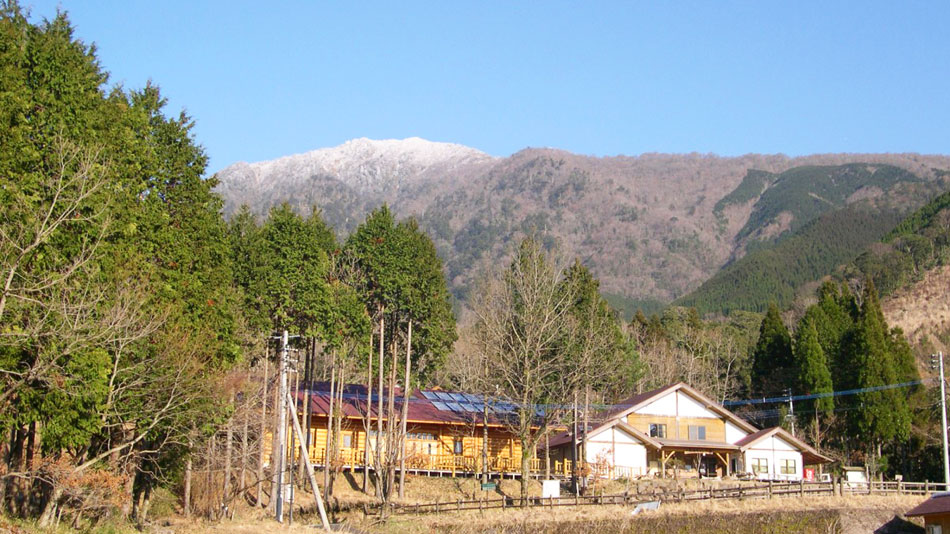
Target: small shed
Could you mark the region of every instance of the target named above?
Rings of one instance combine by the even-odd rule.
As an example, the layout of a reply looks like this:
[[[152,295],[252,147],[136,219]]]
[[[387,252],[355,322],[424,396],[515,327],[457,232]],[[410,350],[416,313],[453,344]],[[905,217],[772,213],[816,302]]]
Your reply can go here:
[[[930,498],[914,508],[905,514],[908,517],[924,517],[926,534],[942,534],[946,533],[950,534],[950,492],[939,492],[933,494]]]

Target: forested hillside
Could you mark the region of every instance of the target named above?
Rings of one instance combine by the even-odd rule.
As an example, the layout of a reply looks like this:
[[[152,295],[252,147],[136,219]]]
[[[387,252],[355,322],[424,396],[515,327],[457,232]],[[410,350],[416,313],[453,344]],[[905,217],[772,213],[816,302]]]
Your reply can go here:
[[[702,313],[728,313],[738,309],[763,311],[771,301],[785,308],[809,290],[805,286],[835,272],[838,267],[852,261],[870,245],[883,238],[908,214],[925,203],[946,185],[943,179],[928,183],[902,169],[891,166],[850,164],[836,167],[799,167],[777,175],[752,170],[737,189],[721,202],[720,209],[744,199],[748,204],[756,197],[749,219],[737,235],[737,255],[746,249],[746,255],[728,264],[694,291],[675,302],[680,305],[697,307]],[[764,191],[757,197],[751,195],[760,189]]]
[[[466,300],[480,271],[500,261],[522,235],[536,234],[549,246],[557,245],[566,258],[581,258],[602,281],[602,290],[631,310],[647,303],[667,303],[698,287],[728,263],[789,230],[794,232],[825,211],[854,203],[890,204],[905,210],[915,209],[936,191],[937,169],[950,169],[950,157],[903,154],[848,154],[799,157],[752,155],[730,158],[696,154],[593,158],[551,149],[526,149],[507,158],[492,158],[462,147],[411,139],[402,141],[355,140],[341,146],[268,162],[234,165],[217,174],[228,214],[246,203],[258,216],[285,200],[303,215],[317,204],[329,223],[347,235],[372,207],[386,201],[399,216],[413,215],[433,238],[448,270],[450,291],[458,298]],[[334,168],[321,164],[333,153]]]

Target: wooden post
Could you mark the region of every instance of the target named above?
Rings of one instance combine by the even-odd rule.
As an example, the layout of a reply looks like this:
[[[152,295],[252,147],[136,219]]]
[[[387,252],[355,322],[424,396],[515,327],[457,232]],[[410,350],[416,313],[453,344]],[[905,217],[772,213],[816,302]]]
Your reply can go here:
[[[804,487],[805,489],[805,484],[804,479],[801,479],[800,482],[800,497],[804,497],[805,492]]]
[[[313,494],[317,505],[323,526],[327,532],[331,532],[324,505],[316,479],[313,467],[309,459],[306,449],[306,445],[299,422],[295,414],[290,418],[293,423],[293,429],[297,436],[301,450],[301,455],[303,458]],[[296,410],[288,392],[286,400],[291,401],[289,406]]]
[[[771,479],[768,482],[768,498],[772,500],[773,494],[773,483]]]

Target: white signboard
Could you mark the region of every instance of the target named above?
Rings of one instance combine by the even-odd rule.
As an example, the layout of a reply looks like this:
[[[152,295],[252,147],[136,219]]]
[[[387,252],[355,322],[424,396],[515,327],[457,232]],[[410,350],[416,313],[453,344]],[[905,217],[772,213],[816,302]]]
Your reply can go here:
[[[560,498],[560,482],[557,480],[543,480],[542,483],[542,498]]]

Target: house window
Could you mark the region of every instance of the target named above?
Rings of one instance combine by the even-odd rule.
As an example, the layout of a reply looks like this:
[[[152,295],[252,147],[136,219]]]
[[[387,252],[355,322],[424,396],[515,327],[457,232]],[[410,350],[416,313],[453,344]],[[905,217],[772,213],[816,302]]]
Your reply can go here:
[[[659,424],[651,423],[649,426],[649,436],[656,438],[666,438],[666,424]]]
[[[792,475],[797,474],[796,460],[792,459],[785,459],[782,461],[781,470],[781,474]]]
[[[765,458],[752,458],[752,469],[754,474],[768,474],[768,460]]]
[[[942,526],[938,524],[931,524],[926,526],[926,534],[942,534]]]
[[[436,439],[433,433],[407,433],[405,437],[409,440],[430,441],[435,441]]]
[[[706,440],[706,426],[690,425],[688,427],[688,434],[689,440]]]
[[[351,448],[352,446],[352,434],[348,433],[344,433],[343,435],[342,433],[342,446],[345,448]]]
[[[453,444],[453,453],[457,455],[461,455],[463,452],[463,443],[462,439],[458,438],[455,438]]]

